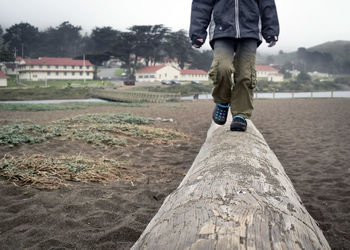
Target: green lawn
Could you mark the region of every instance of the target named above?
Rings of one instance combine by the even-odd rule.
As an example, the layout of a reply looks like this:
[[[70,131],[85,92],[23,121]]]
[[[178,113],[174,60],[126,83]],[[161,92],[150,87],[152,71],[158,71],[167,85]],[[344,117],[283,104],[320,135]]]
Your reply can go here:
[[[114,74],[116,75],[114,76],[122,76],[122,74],[126,71],[123,69],[117,69]]]

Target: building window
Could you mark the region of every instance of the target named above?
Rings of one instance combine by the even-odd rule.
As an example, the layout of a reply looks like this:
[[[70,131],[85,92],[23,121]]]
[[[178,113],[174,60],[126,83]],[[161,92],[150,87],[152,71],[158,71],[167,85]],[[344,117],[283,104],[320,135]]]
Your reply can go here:
[[[90,73],[91,72],[87,72],[88,77]]]
[[[30,68],[34,68],[34,65],[31,65]]]
[[[76,68],[74,67],[76,66],[72,66],[72,69]]]
[[[55,66],[57,70],[59,67],[58,65]]]
[[[143,75],[139,75],[138,78],[141,79],[143,78]]]
[[[149,78],[149,75],[145,75],[144,78]]]
[[[39,65],[40,70],[42,67],[42,65]]]
[[[86,66],[87,69],[89,69],[89,66]]]
[[[167,73],[165,73],[164,76],[167,77]]]
[[[65,69],[68,67],[64,66],[64,70]]]
[[[155,78],[155,75],[150,75],[150,78]]]
[[[64,72],[65,77],[67,74],[67,72]]]
[[[83,72],[80,72],[81,77],[83,74]]]
[[[50,69],[50,66],[48,64],[47,68]]]
[[[161,78],[161,74],[159,74],[159,78]]]
[[[73,77],[75,74],[75,72],[72,72]]]
[[[84,67],[80,66],[80,70],[81,69]]]
[[[50,75],[51,72],[47,72],[47,75]]]
[[[57,77],[59,74],[59,72],[56,72]]]

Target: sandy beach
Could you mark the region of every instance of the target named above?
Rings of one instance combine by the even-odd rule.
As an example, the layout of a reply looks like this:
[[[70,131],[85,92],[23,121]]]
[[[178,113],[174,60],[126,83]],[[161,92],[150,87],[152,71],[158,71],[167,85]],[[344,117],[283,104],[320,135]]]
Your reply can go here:
[[[147,104],[143,107],[96,106],[85,109],[31,112],[15,111],[0,111],[0,125],[24,123],[45,125],[61,119],[73,118],[78,115],[94,113],[129,113],[143,117],[173,119],[173,122],[155,121],[152,127],[174,131],[184,134],[182,138],[154,143],[144,139],[135,139],[125,147],[96,146],[77,140],[69,141],[54,137],[42,143],[21,145],[12,147],[0,145],[0,155],[1,159],[6,153],[16,156],[39,154],[54,157],[61,155],[81,154],[94,159],[107,158],[123,161],[120,178],[103,184],[91,182],[68,181],[57,189],[43,190],[30,186],[21,186],[0,176],[0,249],[129,249],[138,238],[161,205],[165,197],[175,189],[186,174],[206,137],[206,133],[211,123],[211,113],[214,106],[211,101],[201,100],[185,102],[162,104]],[[316,219],[333,249],[350,249],[350,99],[292,99],[288,100],[256,100],[253,121],[281,162],[306,207],[314,219]]]

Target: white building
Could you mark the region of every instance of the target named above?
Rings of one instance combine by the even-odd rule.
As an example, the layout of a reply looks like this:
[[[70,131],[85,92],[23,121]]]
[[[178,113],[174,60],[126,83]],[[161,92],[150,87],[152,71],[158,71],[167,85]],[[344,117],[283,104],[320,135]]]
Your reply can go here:
[[[313,77],[323,78],[327,78],[331,76],[327,73],[323,73],[315,71],[313,72],[308,72],[309,75]]]
[[[180,70],[180,80],[187,81],[208,81],[208,74],[206,71],[197,69],[186,69],[184,70]]]
[[[7,87],[7,78],[6,74],[1,71],[0,72],[0,87]]]
[[[286,72],[289,72],[292,76],[293,77],[297,77],[300,73],[300,71],[296,70],[286,70]]]
[[[151,82],[167,80],[167,81],[171,80],[186,81],[198,80],[196,81],[204,80],[204,81],[208,80],[207,72],[198,69],[192,70],[180,70],[172,66],[166,65],[158,65],[154,66],[150,66],[139,69],[136,73],[136,81],[143,82]]]
[[[55,58],[44,57],[36,59],[21,59],[18,65],[19,78],[22,80],[34,81],[45,80],[92,80],[94,72],[94,66],[87,60],[75,60],[71,58]]]
[[[157,65],[155,66],[150,66],[139,69],[136,73],[136,81],[143,82],[152,82],[166,80],[178,80],[179,76],[179,70],[171,66],[167,65]]]
[[[279,74],[278,70],[277,69],[267,65],[256,65],[257,77],[258,78],[263,79],[274,82],[281,82],[284,80],[283,75],[284,74]]]

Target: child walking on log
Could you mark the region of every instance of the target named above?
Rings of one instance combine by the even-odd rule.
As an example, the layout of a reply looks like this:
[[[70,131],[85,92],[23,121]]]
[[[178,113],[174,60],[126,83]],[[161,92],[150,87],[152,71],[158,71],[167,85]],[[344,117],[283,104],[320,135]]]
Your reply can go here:
[[[213,114],[213,121],[221,126],[226,123],[228,113],[230,106],[233,118],[230,127],[230,131],[245,131],[247,127],[247,120],[251,117],[253,109],[253,90],[257,83],[255,65],[257,47],[262,43],[262,38],[264,38],[270,47],[274,46],[278,40],[279,32],[279,24],[276,6],[274,0],[193,0],[192,5],[190,30],[189,35],[194,47],[199,48],[204,44],[207,36],[207,29],[209,25],[209,43],[213,50],[214,56],[209,73],[209,77],[213,82],[214,87],[212,93],[213,98],[216,105]],[[232,84],[232,73],[234,80]]]

